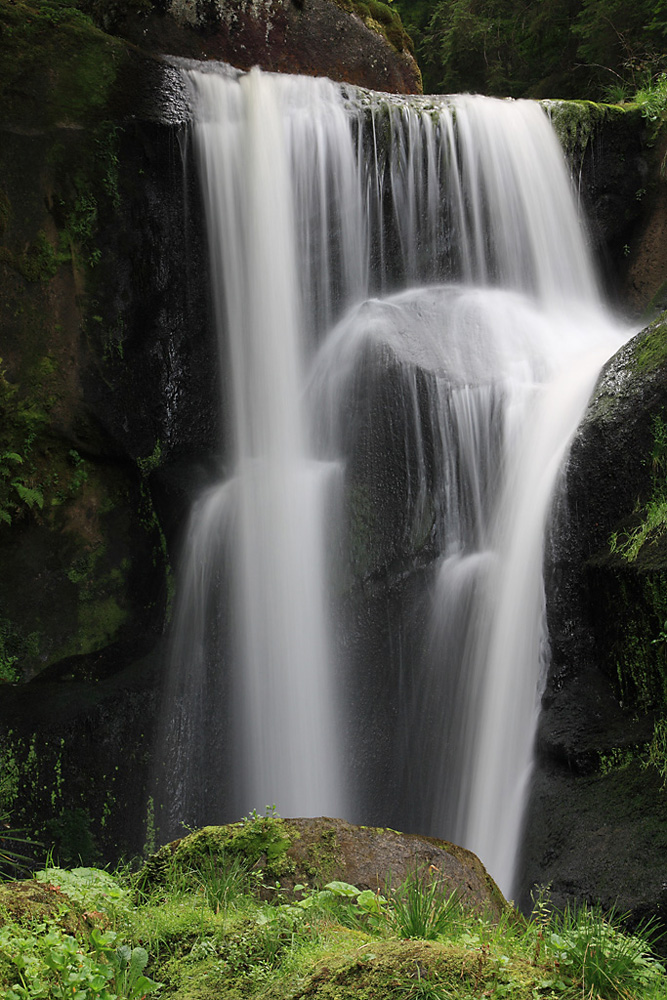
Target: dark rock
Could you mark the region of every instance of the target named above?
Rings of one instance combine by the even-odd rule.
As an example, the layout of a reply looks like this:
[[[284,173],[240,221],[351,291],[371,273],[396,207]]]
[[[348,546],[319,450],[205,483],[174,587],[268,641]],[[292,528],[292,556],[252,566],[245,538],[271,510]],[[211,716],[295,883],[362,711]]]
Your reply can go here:
[[[648,748],[654,733],[654,722],[665,713],[665,650],[661,635],[667,615],[667,555],[664,523],[645,531],[648,506],[664,503],[665,476],[661,429],[667,401],[667,326],[664,316],[629,342],[604,368],[585,417],[573,443],[556,512],[547,564],[548,618],[552,659],[537,740],[538,764],[527,818],[523,873],[524,905],[531,884],[551,884],[554,903],[561,904],[568,898],[587,899],[632,910],[635,919],[652,912],[665,919],[662,859],[667,839],[667,798],[656,767],[649,763]]]
[[[638,107],[598,104],[587,101],[544,101],[546,107],[568,158],[584,217],[587,221],[590,241],[600,265],[608,296],[619,306],[641,312],[648,302],[648,297],[641,302],[638,295],[628,295],[633,280],[629,273],[635,257],[630,252],[644,223],[647,201],[644,197],[651,175],[656,172],[647,144],[649,137],[647,123]]]
[[[413,56],[403,46],[404,33],[398,20],[394,34],[381,24],[362,17],[354,3],[334,0],[304,0],[297,4],[290,0],[262,0],[259,4],[241,0],[227,0],[222,4],[212,4],[197,0],[171,0],[164,14],[154,10],[147,13],[124,15],[120,12],[100,15],[104,27],[149,51],[190,58],[222,60],[246,71],[254,65],[270,71],[326,76],[334,80],[394,93],[421,93],[421,75]],[[388,41],[388,35],[400,44],[400,50]]]

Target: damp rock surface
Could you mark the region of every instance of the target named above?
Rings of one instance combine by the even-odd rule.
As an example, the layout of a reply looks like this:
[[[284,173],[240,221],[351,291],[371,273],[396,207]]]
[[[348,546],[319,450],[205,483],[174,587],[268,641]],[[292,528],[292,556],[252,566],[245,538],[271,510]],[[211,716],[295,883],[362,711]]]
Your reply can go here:
[[[563,906],[569,898],[585,899],[631,911],[636,919],[649,914],[667,917],[663,872],[660,867],[667,841],[667,793],[664,786],[665,652],[664,632],[667,615],[667,570],[664,424],[667,400],[667,322],[664,313],[627,343],[605,366],[572,447],[556,509],[546,566],[551,662],[537,737],[537,766],[527,818],[522,883],[526,904],[531,886],[550,884],[554,904]]]

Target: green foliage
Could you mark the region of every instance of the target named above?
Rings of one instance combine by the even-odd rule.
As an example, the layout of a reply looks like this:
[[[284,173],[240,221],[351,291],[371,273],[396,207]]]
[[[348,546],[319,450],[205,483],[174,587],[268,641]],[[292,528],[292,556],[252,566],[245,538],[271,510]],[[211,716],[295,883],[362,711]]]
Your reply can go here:
[[[11,827],[9,814],[0,814],[0,878],[16,878],[30,870],[30,857],[23,853],[26,847],[33,847],[37,844],[33,839],[25,836],[25,831],[16,829]]]
[[[186,870],[176,870],[170,880],[170,884],[175,887],[179,885],[201,892],[206,903],[214,913],[226,913],[233,902],[245,892],[248,892],[253,881],[249,874],[249,865],[242,857],[224,852],[211,852],[207,855],[202,855],[196,866]]]
[[[664,40],[667,34],[667,4],[662,0],[639,0],[631,5],[624,0],[546,0],[533,4],[512,0],[394,0],[406,28],[414,40],[417,58],[422,70],[425,92],[476,91],[500,96],[561,97],[584,97],[596,100],[625,100],[667,68]]]
[[[654,724],[654,728],[652,738],[647,750],[646,760],[646,764],[655,767],[662,781],[662,787],[667,788],[667,717],[660,717]]]
[[[651,956],[655,927],[652,922],[643,923],[632,935],[621,931],[621,917],[613,912],[605,915],[599,907],[573,906],[554,916],[550,935],[547,940],[547,949],[557,961],[561,975],[582,990],[584,996],[602,996],[610,1000],[621,1000],[629,995],[647,996],[652,987],[659,986],[665,974],[664,967]]]
[[[101,1000],[139,1000],[159,989],[161,985],[143,974],[148,960],[148,953],[140,946],[132,948],[119,943],[116,932],[92,928],[88,947],[75,937],[55,927],[35,928],[36,932],[18,931],[10,925],[0,928],[0,956],[10,958],[17,971],[18,979],[4,995],[7,1000],[65,1000],[74,996],[87,1000],[94,998]]]
[[[174,854],[174,867],[181,871],[199,871],[219,859],[223,869],[229,859],[239,859],[249,870],[261,862],[261,870],[264,881],[269,884],[280,878],[285,872],[293,870],[293,865],[286,854],[295,835],[286,822],[278,816],[270,812],[267,806],[267,814],[263,817],[254,812],[239,823],[231,824],[225,827],[206,827],[190,835],[180,843]]]
[[[90,816],[86,809],[79,807],[63,808],[45,824],[45,830],[56,856],[60,863],[67,865],[77,863],[90,864],[99,859],[99,851],[92,832]]]
[[[116,878],[103,870],[90,867],[82,867],[67,869],[56,866],[51,866],[35,873],[34,878],[39,882],[59,887],[69,898],[80,905],[83,910],[102,913],[111,918],[117,918],[128,915],[132,907],[130,890],[121,886]]]
[[[415,869],[403,884],[390,894],[390,922],[400,937],[433,940],[460,923],[461,909],[458,894],[454,892],[448,892],[446,883],[427,870]]]
[[[27,281],[33,282],[40,281],[47,281],[57,273],[61,258],[43,231],[39,231],[35,239],[22,254],[15,258],[12,263]]]
[[[163,458],[161,441],[158,439],[151,454],[143,458],[137,458],[137,464],[143,477],[147,477],[160,466]]]
[[[615,770],[629,766],[634,760],[641,759],[641,748],[636,746],[634,747],[614,747],[607,752],[600,754],[599,765],[600,773],[604,775],[609,773]]]
[[[641,522],[634,528],[621,533],[615,532],[610,536],[609,545],[611,554],[618,553],[627,563],[635,562],[645,545],[656,542],[664,533],[667,526],[667,425],[661,415],[655,415],[652,422],[653,442],[651,456],[652,496],[640,512]]]
[[[474,996],[495,1000],[569,1000],[575,996],[608,1000],[657,1000],[664,997],[665,970],[651,955],[653,932],[648,924],[628,935],[621,928],[619,918],[588,908],[569,909],[560,915],[550,913],[547,899],[540,899],[529,922],[508,910],[497,923],[456,905],[456,919],[445,918],[434,935],[434,912],[448,896],[436,876],[437,900],[424,873],[416,870],[403,886],[383,896],[337,880],[319,891],[297,886],[295,898],[286,900],[279,892],[271,904],[261,900],[251,882],[228,898],[224,907],[212,907],[202,881],[184,879],[158,887],[136,905],[120,878],[95,869],[50,869],[38,874],[40,884],[58,887],[48,918],[28,914],[20,921],[8,919],[0,929],[0,995],[11,1000],[60,1000],[66,996],[105,1000],[139,1000],[161,989],[175,1000],[258,1000],[269,997],[273,1000],[375,1000],[471,1000]],[[421,925],[428,941],[406,937],[394,914],[404,907],[426,916]],[[419,934],[412,916],[410,933]]]

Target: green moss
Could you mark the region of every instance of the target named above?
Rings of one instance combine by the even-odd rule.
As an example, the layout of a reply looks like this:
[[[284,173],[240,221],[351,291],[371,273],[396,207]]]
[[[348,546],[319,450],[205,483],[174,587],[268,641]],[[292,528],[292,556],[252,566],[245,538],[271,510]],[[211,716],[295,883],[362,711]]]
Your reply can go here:
[[[34,111],[33,127],[90,120],[107,103],[111,89],[126,60],[126,50],[123,44],[95,28],[90,20],[73,7],[56,7],[43,2],[27,3],[0,0],[0,27],[3,43],[0,53],[0,115],[10,121],[24,117],[27,112]]]
[[[415,997],[502,996],[502,992],[496,993],[494,988],[511,979],[511,996],[517,1000],[534,997],[533,990],[537,984],[537,970],[519,962],[512,963],[511,977],[501,973],[495,960],[482,949],[475,953],[459,945],[414,941],[368,941],[347,954],[336,950],[323,957],[318,968],[298,994],[300,998],[318,1000],[373,1000],[384,996]]]
[[[162,443],[158,438],[152,453],[146,457],[137,459],[137,464],[143,477],[147,477],[160,466],[162,459]]]
[[[45,232],[39,231],[33,243],[28,248],[15,262],[16,269],[29,281],[49,281],[57,272],[60,261],[59,257],[54,248],[47,238]]]
[[[611,120],[621,120],[628,110],[618,105],[603,104],[584,100],[570,100],[566,101],[547,100],[540,102],[547,112],[564,151],[569,158],[582,157],[591,142],[602,125]]]
[[[262,818],[256,815],[239,823],[217,827],[206,827],[184,838],[176,849],[173,859],[176,869],[186,870],[201,867],[204,863],[223,855],[229,855],[241,858],[250,866],[262,870],[264,882],[269,883],[294,870],[294,864],[288,856],[289,847],[298,834],[280,817],[269,815]]]
[[[113,595],[102,599],[82,603],[79,612],[79,630],[77,638],[77,644],[80,652],[89,652],[103,648],[116,639],[128,616],[127,610],[119,606],[117,599]]]
[[[344,11],[360,17],[367,27],[381,35],[393,49],[400,53],[406,50],[413,52],[413,41],[403,26],[399,12],[379,0],[333,0]]]
[[[638,372],[647,374],[662,368],[667,364],[667,319],[661,317],[650,326],[643,337],[633,347],[634,364]]]
[[[396,16],[392,10],[388,5],[377,0],[368,0],[368,7],[370,14],[373,18],[384,26],[393,24]]]
[[[323,886],[332,879],[343,863],[343,857],[335,828],[326,826],[321,832],[319,842],[307,845],[307,858],[304,868],[312,883],[319,886]]]

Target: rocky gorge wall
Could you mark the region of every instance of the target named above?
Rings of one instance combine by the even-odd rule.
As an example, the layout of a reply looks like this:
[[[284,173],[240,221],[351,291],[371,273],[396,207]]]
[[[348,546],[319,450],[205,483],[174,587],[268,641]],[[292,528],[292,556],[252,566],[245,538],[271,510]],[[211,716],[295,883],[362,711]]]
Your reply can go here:
[[[188,156],[188,130],[173,69],[154,52],[186,57],[234,55],[241,67],[259,59],[268,68],[317,71],[380,89],[419,89],[409,56],[386,43],[387,27],[349,2],[267,3],[254,21],[241,1],[229,5],[224,30],[197,6],[95,7],[96,22],[125,38],[101,31],[77,10],[0,2],[0,371],[1,441],[0,468],[0,809],[15,825],[40,826],[66,859],[90,861],[150,847],[157,821],[148,791],[164,646],[180,533],[191,498],[218,472],[224,428],[209,310],[206,257],[198,189]],[[657,531],[635,562],[609,550],[608,538],[636,528],[657,487],[653,455],[663,408],[662,326],[650,333],[652,366],[606,377],[573,450],[551,560],[553,669],[540,736],[540,761],[525,856],[525,883],[553,881],[555,894],[619,896],[638,909],[654,909],[661,898],[657,870],[666,819],[659,771],[642,766],[663,709],[663,538]],[[386,438],[361,440],[347,605],[353,660],[367,668],[358,694],[359,780],[371,790],[381,769],[392,769],[391,720],[404,669],[403,649],[423,633],[422,578],[433,557],[426,535],[405,549],[401,498],[390,446],[400,430],[388,428]],[[654,216],[661,192],[640,113],[570,102],[549,109],[572,163],[608,285],[620,302],[641,268],[642,230]],[[366,820],[404,825],[398,793],[393,802],[377,800]],[[635,840],[650,859],[650,872],[632,866]],[[392,372],[368,407],[385,407]],[[655,293],[643,288],[634,298],[642,308]],[[324,55],[310,47],[310,37],[326,41]],[[629,888],[647,885],[641,898]]]
[[[384,24],[347,2],[245,4],[230,2],[219,18],[185,5],[91,4],[83,10],[40,1],[35,6],[3,0],[0,4],[0,408],[0,546],[3,569],[0,583],[0,814],[56,843],[64,859],[108,857],[140,849],[153,825],[147,784],[173,584],[173,570],[184,518],[192,498],[219,469],[222,428],[217,354],[211,327],[204,231],[178,74],[160,54],[234,59],[240,64],[323,73],[390,90],[419,89],[419,74],[393,13],[375,4]],[[97,25],[117,30],[140,45],[100,29]]]

